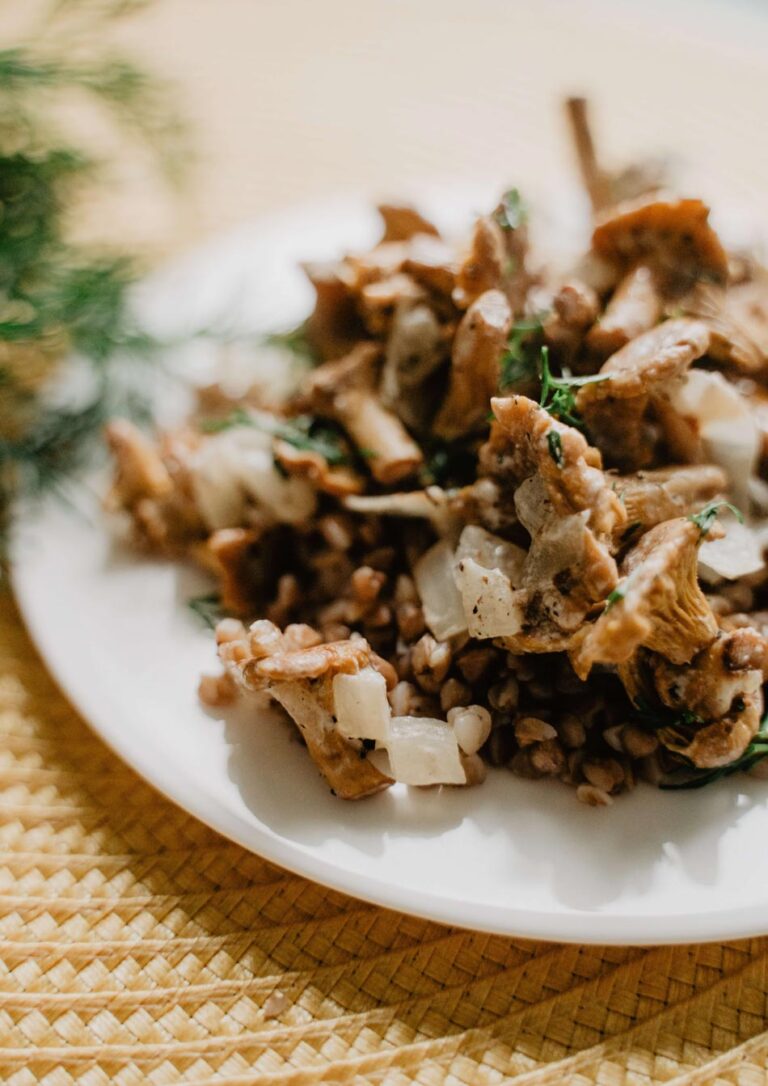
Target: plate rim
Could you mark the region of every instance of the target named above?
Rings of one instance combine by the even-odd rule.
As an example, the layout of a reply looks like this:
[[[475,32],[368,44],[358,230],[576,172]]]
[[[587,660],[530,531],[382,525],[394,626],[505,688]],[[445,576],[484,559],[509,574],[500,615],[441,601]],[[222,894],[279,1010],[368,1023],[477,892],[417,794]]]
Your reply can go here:
[[[58,688],[91,730],[127,765],[169,801],[232,842],[294,874],[367,903],[453,927],[533,940],[599,945],[654,945],[711,942],[759,936],[768,932],[768,904],[714,910],[692,917],[684,913],[610,915],[597,909],[541,912],[535,909],[476,902],[462,902],[344,868],[273,831],[261,821],[249,822],[201,790],[181,788],[172,764],[153,758],[151,749],[133,745],[100,704],[98,689],[88,682],[84,668],[72,674],[55,635],[50,632],[34,586],[34,564],[18,560],[11,563],[9,580],[26,630]],[[145,282],[178,272],[223,250],[246,233],[256,233],[267,225],[274,230],[276,219],[289,221],[296,214],[338,202],[338,193],[332,198],[301,202],[276,214],[257,217],[219,234],[160,266]],[[22,511],[18,530],[36,512]]]

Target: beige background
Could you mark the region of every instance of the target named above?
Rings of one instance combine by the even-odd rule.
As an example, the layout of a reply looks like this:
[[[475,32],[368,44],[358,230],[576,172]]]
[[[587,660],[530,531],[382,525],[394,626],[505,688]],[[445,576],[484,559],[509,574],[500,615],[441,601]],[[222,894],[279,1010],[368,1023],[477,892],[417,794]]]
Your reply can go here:
[[[410,182],[447,175],[459,178],[489,177],[535,187],[539,179],[571,168],[558,101],[564,90],[584,91],[593,96],[603,145],[615,161],[644,150],[668,150],[702,162],[715,174],[768,190],[768,78],[768,7],[760,0],[661,0],[600,2],[593,0],[225,0],[159,0],[120,29],[120,38],[178,84],[178,99],[193,123],[200,160],[184,203],[158,195],[135,160],[130,167],[130,189],[115,215],[116,192],[92,208],[100,233],[144,240],[160,251],[182,247],[254,215],[346,184],[391,194]]]

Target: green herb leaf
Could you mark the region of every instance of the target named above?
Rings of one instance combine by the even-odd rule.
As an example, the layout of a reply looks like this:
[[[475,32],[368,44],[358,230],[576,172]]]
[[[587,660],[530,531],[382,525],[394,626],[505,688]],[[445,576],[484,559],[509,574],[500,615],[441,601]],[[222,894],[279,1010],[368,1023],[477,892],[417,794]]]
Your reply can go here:
[[[538,360],[541,348],[539,340],[543,331],[543,321],[546,317],[545,312],[532,317],[520,319],[513,324],[508,340],[507,348],[501,358],[499,387],[502,392],[521,383],[535,381],[538,377]]]
[[[220,596],[216,593],[212,593],[191,598],[187,601],[187,605],[192,612],[210,629],[214,629],[222,617],[221,602]]]
[[[746,772],[768,756],[768,714],[763,719],[758,731],[741,756],[732,763],[710,770],[694,770],[681,781],[669,780],[661,783],[660,787],[665,790],[683,790],[698,789],[737,772]]]
[[[605,612],[609,611],[614,605],[625,598],[626,592],[626,583],[624,582],[618,584],[607,597],[604,609]]]
[[[426,441],[424,446],[425,462],[420,473],[420,481],[424,486],[435,485],[446,487],[454,487],[468,485],[475,479],[477,472],[477,441],[472,439],[458,439],[450,441],[432,437]]]
[[[557,467],[561,469],[564,465],[564,457],[561,438],[559,433],[555,430],[550,430],[547,436],[547,442],[549,454],[555,463]]]
[[[494,214],[494,219],[503,230],[514,230],[526,224],[528,220],[528,211],[517,188],[512,188],[503,194],[499,206]]]
[[[283,332],[270,333],[265,338],[264,342],[268,345],[286,349],[299,358],[315,363],[317,359],[316,353],[310,343],[308,336],[308,329],[307,322],[305,321],[294,328]]]
[[[541,383],[540,405],[554,417],[575,428],[582,429],[583,423],[576,410],[576,389],[610,379],[610,375],[602,374],[575,377],[566,373],[559,377],[553,375],[550,368],[548,347],[544,346],[540,349],[539,368]]]
[[[312,452],[324,457],[330,466],[335,466],[352,463],[353,459],[342,431],[331,422],[306,415],[284,419],[274,418],[274,423],[266,421],[264,417],[255,415],[238,407],[223,418],[202,420],[198,425],[203,432],[215,434],[237,427],[253,427],[289,443],[296,448]]]
[[[352,458],[348,450],[342,431],[332,423],[306,415],[293,417],[278,425],[274,431],[275,436],[300,449],[316,453],[325,458],[329,465],[334,466],[351,463]]]
[[[689,514],[688,519],[699,527],[700,536],[703,537],[707,535],[722,509],[726,508],[731,511],[740,523],[744,524],[744,517],[740,510],[728,501],[720,500],[713,500],[706,505],[697,513],[693,514]]]

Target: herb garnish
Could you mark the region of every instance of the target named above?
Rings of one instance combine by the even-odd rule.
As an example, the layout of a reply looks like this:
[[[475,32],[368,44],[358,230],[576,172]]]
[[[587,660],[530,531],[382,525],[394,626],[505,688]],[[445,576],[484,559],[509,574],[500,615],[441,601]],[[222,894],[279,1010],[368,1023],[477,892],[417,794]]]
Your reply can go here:
[[[189,608],[205,625],[211,629],[215,629],[218,622],[222,617],[221,600],[220,596],[216,593],[209,594],[191,598],[186,602]]]
[[[675,711],[663,706],[653,707],[641,697],[636,700],[633,717],[637,723],[654,730],[659,730],[663,728],[676,729],[683,727],[692,727],[699,726],[704,722],[698,715],[687,709]]]
[[[528,220],[528,210],[517,188],[512,188],[503,194],[499,206],[493,216],[497,224],[504,230],[514,230],[526,224]]]
[[[713,500],[706,505],[697,513],[693,514],[689,514],[688,519],[698,526],[701,538],[706,536],[717,518],[721,509],[726,508],[731,511],[740,523],[744,524],[744,519],[743,515],[739,509],[729,502],[724,500]]]
[[[708,770],[693,770],[688,778],[678,783],[674,781],[662,782],[660,787],[665,790],[684,790],[701,788],[722,778],[738,772],[746,772],[768,756],[768,715],[763,718],[758,731],[741,756],[733,762],[727,765]]]
[[[554,417],[571,426],[579,429],[583,429],[583,422],[576,412],[576,390],[583,386],[602,382],[609,379],[611,375],[603,374],[575,377],[566,372],[558,378],[552,374],[549,363],[549,349],[545,346],[541,348],[539,363],[541,383],[540,405]]]
[[[469,485],[476,478],[477,468],[477,442],[471,439],[459,439],[448,441],[433,437],[426,441],[424,446],[425,462],[420,474],[421,485],[436,485],[444,487]]]
[[[565,464],[561,438],[559,433],[555,429],[548,431],[547,438],[547,442],[549,454],[558,468],[562,468]]]
[[[530,317],[518,319],[513,325],[508,340],[507,348],[501,358],[499,388],[503,391],[524,381],[535,381],[538,377],[538,359],[541,347],[538,340],[543,331],[543,322],[547,313],[541,313]]]
[[[217,433],[236,427],[246,426],[256,428],[284,441],[298,449],[315,453],[323,457],[329,465],[334,466],[351,463],[353,458],[349,452],[342,431],[331,422],[308,415],[301,415],[282,420],[275,420],[275,424],[267,423],[262,416],[257,416],[241,408],[237,408],[224,418],[203,420],[199,427],[205,433]],[[373,455],[369,449],[360,454],[366,459]]]
[[[294,328],[281,332],[269,333],[264,340],[267,345],[282,348],[289,351],[300,359],[304,359],[313,363],[317,361],[317,356],[309,340],[307,321],[304,321]]]
[[[609,611],[614,605],[624,599],[626,594],[626,580],[625,580],[616,586],[607,597],[604,609],[605,612]]]

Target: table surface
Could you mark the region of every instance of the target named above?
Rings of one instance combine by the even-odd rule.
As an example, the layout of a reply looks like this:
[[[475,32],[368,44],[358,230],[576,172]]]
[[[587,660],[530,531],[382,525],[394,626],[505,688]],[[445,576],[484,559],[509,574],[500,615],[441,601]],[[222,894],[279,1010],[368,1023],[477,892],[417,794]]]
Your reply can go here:
[[[223,840],[157,796],[98,741],[57,692],[25,635],[8,596],[0,602],[0,1075],[9,1086],[119,1083],[473,1083],[748,1084],[765,1082],[768,1065],[768,940],[676,948],[559,947],[462,932],[380,910],[278,870]],[[747,181],[760,201],[768,190],[765,73],[768,17],[761,3],[630,3],[395,0],[166,0],[129,21],[117,36],[178,82],[180,102],[194,122],[201,157],[184,198],[162,193],[139,154],[123,158],[111,190],[89,207],[82,231],[105,240],[130,240],[155,255],[176,253],[256,215],[347,186],[385,195],[446,174],[465,181],[484,176],[529,187],[572,170],[558,99],[569,90],[592,95],[606,156],[617,162],[649,148],[695,159],[722,183]]]

